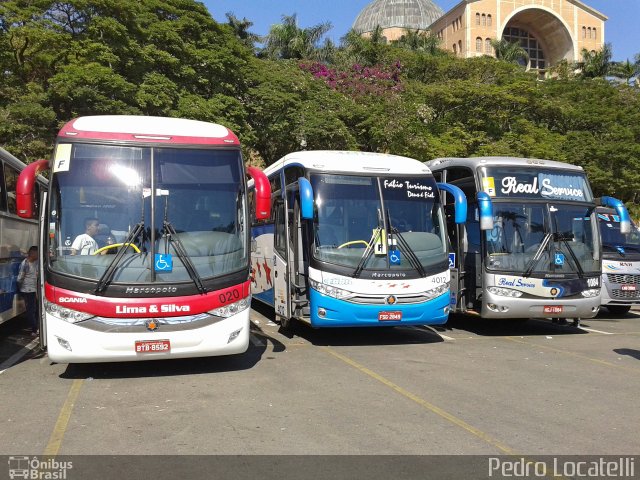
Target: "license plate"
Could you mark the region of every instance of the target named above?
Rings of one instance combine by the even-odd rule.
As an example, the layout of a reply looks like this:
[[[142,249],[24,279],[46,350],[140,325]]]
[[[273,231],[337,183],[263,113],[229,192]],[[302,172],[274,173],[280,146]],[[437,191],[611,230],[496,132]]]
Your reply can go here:
[[[543,308],[543,312],[546,313],[562,313],[563,311],[563,306],[544,306]]]
[[[378,316],[378,320],[381,321],[400,321],[402,318],[402,312],[400,311],[394,311],[392,312],[379,312]]]
[[[636,285],[622,285],[621,288],[621,290],[626,291],[634,291],[637,289]]]
[[[170,340],[153,340],[151,341],[135,341],[135,349],[136,353],[153,353],[170,352]]]

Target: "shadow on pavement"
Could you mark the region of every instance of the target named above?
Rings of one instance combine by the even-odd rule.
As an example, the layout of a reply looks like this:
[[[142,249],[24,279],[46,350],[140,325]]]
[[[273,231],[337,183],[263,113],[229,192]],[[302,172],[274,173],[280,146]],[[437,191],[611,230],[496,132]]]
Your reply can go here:
[[[474,316],[454,315],[450,315],[448,323],[438,329],[441,331],[450,331],[461,330],[473,333],[480,336],[535,336],[587,334],[587,332],[571,325],[571,320],[566,323],[554,323],[549,319],[487,319]]]
[[[629,356],[636,359],[636,360],[640,360],[640,350],[624,348],[620,348],[622,349],[614,349],[613,351],[618,354],[621,355]]]

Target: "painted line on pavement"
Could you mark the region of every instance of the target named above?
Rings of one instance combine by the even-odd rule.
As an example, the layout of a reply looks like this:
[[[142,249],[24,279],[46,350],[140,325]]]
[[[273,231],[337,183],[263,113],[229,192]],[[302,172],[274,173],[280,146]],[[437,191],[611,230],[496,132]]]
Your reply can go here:
[[[45,456],[56,456],[59,451],[74,407],[85,379],[76,379],[73,382],[65,402],[59,414],[58,418],[43,454]]]
[[[34,350],[39,343],[39,339],[35,338],[29,343],[23,347],[17,352],[0,365],[0,375],[19,361],[26,355]]]
[[[418,404],[433,413],[445,419],[484,441],[507,455],[516,456],[515,451],[511,448],[477,428],[467,423],[463,420],[433,404],[410,392],[382,376],[328,347],[322,347],[326,352],[370,377],[376,380],[395,391],[406,398]]]
[[[590,328],[584,327],[577,327],[580,329],[589,332],[593,333],[597,333],[607,335],[615,335],[615,333],[602,331]]]

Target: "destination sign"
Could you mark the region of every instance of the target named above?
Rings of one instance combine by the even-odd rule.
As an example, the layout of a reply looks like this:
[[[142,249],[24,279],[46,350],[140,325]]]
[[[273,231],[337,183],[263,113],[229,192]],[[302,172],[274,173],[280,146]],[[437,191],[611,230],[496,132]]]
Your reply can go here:
[[[582,201],[591,202],[593,198],[585,174],[576,172],[544,170],[535,169],[534,171],[515,168],[487,168],[482,180],[482,189],[492,197],[503,198],[531,198],[557,200]]]

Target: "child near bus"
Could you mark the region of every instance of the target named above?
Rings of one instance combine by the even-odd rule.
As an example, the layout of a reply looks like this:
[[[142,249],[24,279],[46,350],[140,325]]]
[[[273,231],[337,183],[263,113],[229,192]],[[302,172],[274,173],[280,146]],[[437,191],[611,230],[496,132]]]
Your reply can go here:
[[[28,251],[28,255],[22,262],[20,266],[17,281],[20,293],[25,303],[26,310],[26,314],[33,336],[38,336],[38,330],[37,297],[36,295],[37,287],[38,265],[38,250],[37,246],[31,246]]]

